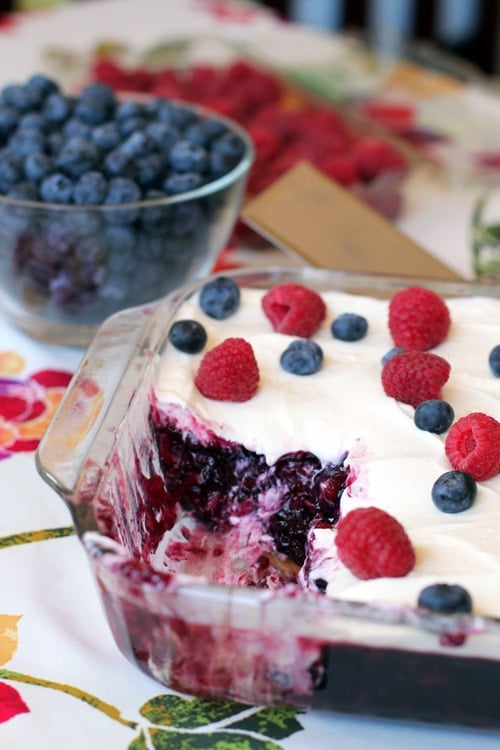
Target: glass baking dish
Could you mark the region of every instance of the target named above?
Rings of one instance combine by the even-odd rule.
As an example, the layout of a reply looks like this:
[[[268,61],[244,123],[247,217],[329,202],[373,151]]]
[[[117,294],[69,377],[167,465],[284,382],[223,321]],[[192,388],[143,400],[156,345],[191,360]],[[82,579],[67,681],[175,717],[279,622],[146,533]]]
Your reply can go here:
[[[408,606],[335,599],[285,586],[276,590],[224,586],[189,574],[168,574],[152,568],[141,555],[143,482],[159,472],[159,456],[151,435],[150,413],[152,390],[171,320],[182,303],[198,291],[205,280],[176,291],[155,304],[122,311],[109,318],[98,331],[37,451],[36,464],[41,476],[66,502],[87,555],[116,644],[130,661],[167,686],[180,692],[259,704],[316,707],[333,711],[500,729],[496,687],[500,684],[500,619],[472,614],[436,615]],[[320,291],[335,290],[384,298],[409,285],[410,280],[310,268],[238,271],[230,274],[240,285],[266,289],[282,282],[299,282]],[[489,296],[500,298],[500,286],[463,282],[411,280],[425,285],[446,297]],[[448,644],[459,637],[460,647]]]

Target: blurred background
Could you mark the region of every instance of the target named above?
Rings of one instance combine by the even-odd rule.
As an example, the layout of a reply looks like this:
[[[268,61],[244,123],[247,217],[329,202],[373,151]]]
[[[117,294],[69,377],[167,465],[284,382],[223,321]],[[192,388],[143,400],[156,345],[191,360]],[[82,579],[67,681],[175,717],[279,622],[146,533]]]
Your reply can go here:
[[[394,51],[399,43],[428,44],[487,75],[496,75],[500,73],[500,0],[256,0],[260,4],[271,9],[284,19],[291,20],[324,30],[358,32],[368,35],[373,45],[391,43]],[[80,2],[84,0],[0,0],[0,15],[15,10],[32,10],[72,2]],[[92,3],[99,0],[85,0]]]
[[[393,44],[399,38],[400,42],[407,40],[432,44],[445,53],[455,56],[476,67],[482,72],[492,76],[500,71],[500,0],[267,0],[260,3],[272,8],[283,17],[322,29],[360,31],[392,39]]]

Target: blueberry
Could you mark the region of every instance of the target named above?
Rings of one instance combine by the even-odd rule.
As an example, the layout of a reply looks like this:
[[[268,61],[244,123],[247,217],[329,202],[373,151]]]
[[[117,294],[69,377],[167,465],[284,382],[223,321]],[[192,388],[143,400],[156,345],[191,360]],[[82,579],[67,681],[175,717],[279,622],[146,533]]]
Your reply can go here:
[[[422,430],[437,434],[441,434],[447,431],[453,422],[454,416],[454,411],[451,405],[446,401],[439,399],[430,399],[419,404],[415,409],[414,418],[415,425]]]
[[[298,375],[308,375],[316,373],[321,367],[323,360],[323,352],[320,346],[315,342],[309,339],[299,339],[291,342],[281,355],[280,360],[281,367],[287,372]]]
[[[207,334],[205,329],[199,322],[189,319],[176,321],[171,327],[168,335],[170,341],[174,347],[183,352],[190,354],[195,354],[200,352],[205,346],[207,339]]]
[[[0,107],[0,140],[4,140],[14,131],[17,126],[19,118],[19,112],[15,108],[4,105]]]
[[[59,125],[66,121],[71,115],[74,103],[72,98],[58,93],[51,93],[45,100],[41,111],[45,119],[50,123],[54,125]]]
[[[432,499],[436,507],[443,512],[448,513],[458,513],[466,510],[472,506],[477,494],[477,486],[475,481],[467,472],[453,470],[444,473],[436,480],[432,488],[431,493]]]
[[[201,290],[199,303],[201,308],[205,314],[212,318],[220,320],[227,318],[235,313],[239,307],[240,299],[240,291],[236,283],[229,277],[220,276],[206,283]]]
[[[228,131],[227,127],[224,123],[217,119],[211,117],[207,117],[203,122],[203,127],[206,132],[214,139],[222,135]]]
[[[139,157],[143,157],[150,154],[154,151],[156,144],[152,136],[145,130],[141,131],[139,130],[133,132],[121,145],[122,150],[131,156],[138,158]]]
[[[443,583],[436,583],[428,586],[421,590],[418,597],[418,606],[433,612],[448,614],[457,613],[471,613],[473,606],[471,597],[468,591],[460,585],[455,585]]]
[[[195,172],[202,173],[206,168],[208,164],[208,156],[207,152],[203,147],[191,142],[187,140],[180,140],[172,146],[169,155],[169,164],[176,172]]]
[[[183,137],[188,140],[193,142],[206,148],[209,146],[214,137],[206,127],[204,121],[194,123],[186,130]]]
[[[245,149],[244,143],[240,136],[234,133],[227,131],[213,142],[213,151],[223,154],[231,158],[233,162],[233,166],[240,161],[243,156]]]
[[[141,192],[137,183],[130,179],[125,177],[116,177],[109,180],[108,190],[103,204],[110,206],[121,206],[127,204],[135,204],[141,200]],[[113,211],[106,214],[106,216],[111,223],[116,224],[125,225],[133,223],[137,218],[139,214],[139,208],[135,206],[130,208]]]
[[[168,152],[173,145],[181,138],[180,131],[171,125],[160,121],[155,121],[148,124],[145,129],[147,133],[151,136],[159,149],[163,152]]]
[[[40,194],[43,201],[48,203],[63,204],[68,204],[72,202],[73,196],[73,182],[65,175],[61,173],[54,173],[41,182]]]
[[[74,202],[78,205],[100,205],[105,199],[108,189],[108,185],[107,181],[101,173],[97,171],[88,171],[81,175],[74,187]]]
[[[387,352],[383,356],[381,359],[381,365],[385,364],[388,360],[395,356],[399,354],[404,353],[404,349],[400,347],[393,347]]]
[[[127,100],[117,104],[114,115],[115,119],[119,122],[129,119],[132,117],[144,117],[144,107],[141,103],[131,100]]]
[[[104,151],[111,151],[117,148],[121,142],[121,136],[116,123],[114,122],[106,122],[91,129],[91,141],[96,147]]]
[[[311,514],[304,508],[282,508],[271,516],[269,523],[269,532],[273,538],[277,549],[284,555],[297,565],[300,566],[304,563],[306,555],[307,536],[311,526],[312,518]]]
[[[106,106],[111,110],[115,108],[116,103],[116,99],[114,91],[109,85],[97,82],[98,83],[91,83],[87,85],[82,89],[80,97],[82,101],[90,102],[94,104],[98,104]]]
[[[25,181],[17,183],[7,192],[7,196],[16,200],[27,201],[38,201],[38,189],[34,183]]]
[[[169,124],[183,131],[187,129],[188,126],[197,119],[197,115],[192,109],[176,104],[172,102],[164,101],[158,108],[157,116],[158,120]]]
[[[143,109],[144,114],[153,119],[157,118],[158,111],[164,100],[165,99],[159,98],[151,98],[144,102]]]
[[[178,195],[190,191],[195,190],[201,186],[203,182],[201,175],[195,172],[188,172],[184,173],[177,173],[169,175],[165,180],[163,184],[165,191],[168,195]]]
[[[77,137],[73,137],[63,144],[61,151],[55,159],[55,163],[59,170],[73,178],[78,178],[84,173],[93,169],[98,164],[98,153],[94,145],[85,139]]]
[[[66,212],[59,219],[60,226],[67,229],[68,235],[71,239],[78,239],[92,235],[95,235],[101,231],[102,221],[100,214],[96,211],[79,209]]]
[[[126,137],[132,134],[137,131],[145,130],[147,124],[147,120],[143,117],[135,116],[137,117],[132,117],[122,120],[118,124],[118,128],[120,133],[122,137]]]
[[[111,178],[120,176],[134,179],[137,173],[137,164],[133,158],[119,148],[116,148],[108,153],[104,159],[103,170],[106,175]]]
[[[27,179],[35,183],[39,183],[49,176],[54,169],[54,166],[52,158],[43,152],[37,152],[27,156],[24,162],[24,172]]]
[[[209,154],[209,171],[210,175],[213,179],[217,179],[227,174],[236,166],[237,162],[235,162],[234,158],[224,153],[213,150]]]
[[[152,189],[145,192],[145,200],[150,201],[162,200],[161,204],[145,206],[141,209],[141,224],[147,232],[155,234],[163,234],[167,232],[169,227],[169,221],[171,214],[171,207],[164,204],[165,194],[161,191]]]
[[[331,331],[334,338],[344,341],[351,342],[357,341],[361,339],[366,335],[368,328],[368,321],[362,316],[355,313],[343,313],[334,320],[331,325]]]
[[[74,113],[77,118],[87,125],[91,126],[100,125],[108,120],[114,107],[105,101],[101,101],[97,98],[94,102],[91,98],[86,99],[80,98],[75,106]]]
[[[79,137],[89,140],[91,136],[91,128],[89,125],[74,117],[72,117],[64,123],[62,130],[63,135],[67,138]]]
[[[136,159],[136,165],[137,171],[135,179],[140,186],[144,190],[152,189],[160,187],[165,169],[162,157],[157,153],[150,154]]]
[[[45,138],[42,132],[37,128],[25,128],[20,130],[16,130],[9,139],[8,144],[9,148],[22,156],[26,156],[30,154],[42,152],[45,150]]]
[[[195,201],[188,201],[190,202],[180,203],[172,206],[173,217],[172,218],[171,228],[172,236],[178,238],[186,237],[192,234],[196,228],[200,220],[201,210],[199,203]]]
[[[6,193],[13,185],[22,180],[23,174],[23,160],[21,156],[6,149],[0,153],[0,193]]]
[[[33,128],[37,129],[41,131],[46,131],[47,123],[44,117],[38,112],[30,112],[23,115],[19,120],[18,129]]]
[[[3,88],[0,99],[1,103],[7,106],[13,107],[21,112],[27,112],[33,109],[37,106],[38,100],[35,94],[27,86],[19,84],[9,84]]]
[[[136,235],[133,229],[123,226],[110,226],[105,229],[105,236],[109,249],[111,253],[116,253],[120,259],[120,266],[123,258],[130,255],[134,249],[136,242]]]
[[[495,377],[500,377],[500,344],[494,347],[490,352],[488,360],[490,368],[492,372]]]
[[[59,92],[59,86],[55,81],[42,74],[33,74],[28,80],[26,87],[32,92],[36,92],[40,97],[44,98],[50,94]]]
[[[59,131],[55,131],[48,134],[46,140],[46,151],[53,156],[56,156],[60,151],[64,142],[64,137]]]
[[[33,221],[33,211],[28,208],[23,206],[5,205],[2,212],[1,219],[3,225],[17,235],[26,232]],[[36,186],[30,182],[20,182],[11,187],[6,194],[7,197],[20,201],[37,201],[39,197]],[[18,247],[15,248],[16,263],[19,259],[17,255]]]

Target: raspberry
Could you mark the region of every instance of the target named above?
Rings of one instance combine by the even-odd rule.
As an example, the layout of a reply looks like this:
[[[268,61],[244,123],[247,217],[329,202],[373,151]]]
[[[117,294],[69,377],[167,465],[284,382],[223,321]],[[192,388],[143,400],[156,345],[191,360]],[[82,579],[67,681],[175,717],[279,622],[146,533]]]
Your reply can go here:
[[[428,352],[414,351],[408,351],[394,356],[386,361],[382,370],[382,383],[385,393],[399,401],[409,404],[415,407],[424,401],[441,398],[441,389],[448,379],[450,372],[450,365],[444,358]]]
[[[259,370],[252,347],[247,341],[241,338],[228,338],[204,355],[195,378],[195,383],[197,387],[204,396],[211,399],[221,401],[244,402],[253,397],[257,391],[259,380]]]
[[[405,158],[391,145],[377,138],[368,136],[359,139],[353,146],[351,155],[357,172],[364,181],[371,181],[384,172],[393,171],[400,171],[407,168],[407,164]]]
[[[398,292],[392,297],[389,307],[389,329],[396,346],[409,350],[428,350],[443,342],[447,335],[450,327],[450,316],[448,308],[442,298],[432,290],[417,286],[412,286]]]
[[[466,472],[472,476],[476,481],[484,481],[500,473],[500,423],[493,417],[480,412],[473,412],[456,421],[449,431],[445,443],[445,452],[453,469]]]
[[[324,301],[318,293],[304,286],[294,283],[283,283],[274,287],[266,293],[262,299],[262,307],[276,332],[307,338],[313,335],[323,320],[326,314],[326,307]]]
[[[401,577],[406,575],[413,569],[415,562],[415,553],[411,542],[405,530],[398,520],[383,510],[375,507],[356,508],[343,517],[337,527],[336,543],[339,559],[357,577],[364,580],[381,577]]]

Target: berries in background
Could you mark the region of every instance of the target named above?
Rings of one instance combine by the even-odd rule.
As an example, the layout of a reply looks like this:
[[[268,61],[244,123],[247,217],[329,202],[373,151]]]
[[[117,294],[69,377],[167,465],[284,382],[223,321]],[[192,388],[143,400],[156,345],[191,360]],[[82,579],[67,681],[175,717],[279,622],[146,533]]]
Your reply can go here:
[[[435,347],[444,341],[448,334],[451,322],[448,307],[442,298],[432,290],[417,286],[410,286],[392,295],[389,307],[389,313],[388,326],[395,345],[406,350],[416,350],[425,351]]]
[[[228,338],[206,353],[201,362],[195,377],[195,384],[200,392],[207,398],[219,401],[244,402],[253,397],[256,393],[258,388],[260,375],[252,346],[245,340],[241,338]]]
[[[341,519],[337,526],[336,545],[339,559],[356,577],[364,580],[382,577],[405,577],[415,566],[415,554],[413,546],[404,528],[398,520],[382,509],[375,507],[354,509]]]
[[[439,399],[430,399],[417,405],[414,416],[414,420],[415,424],[419,429],[437,434],[442,434],[448,430],[452,423],[454,418],[454,411],[451,405],[446,401]]]
[[[276,285],[265,294],[262,299],[262,307],[265,314],[270,321],[274,330],[280,333],[307,338],[315,333],[326,316],[326,306],[321,296],[315,291],[297,283],[284,283]]]
[[[451,368],[448,362],[438,355],[429,352],[415,351],[405,351],[388,359],[383,366],[381,378],[384,391],[389,396],[399,401],[417,407],[421,402],[433,399],[441,399],[441,392],[443,387],[448,380]]]
[[[316,373],[321,368],[323,360],[323,352],[320,346],[314,341],[307,339],[300,339],[291,342],[287,348],[281,355],[280,360],[280,364],[283,370],[292,374],[299,375],[308,375]]]
[[[500,423],[492,416],[479,412],[473,412],[457,420],[451,427],[447,435],[445,443],[445,452],[453,469],[468,472],[476,481],[484,481],[500,473]]]
[[[431,491],[431,497],[436,507],[443,512],[448,513],[460,513],[470,508],[476,499],[477,493],[477,487],[476,482],[472,476],[464,471],[449,471],[441,475],[435,482]]]
[[[334,338],[348,342],[352,342],[360,340],[365,337],[368,330],[368,323],[365,317],[358,314],[346,312],[338,316],[331,324],[331,331]]]
[[[314,103],[305,95],[290,91],[287,83],[274,74],[243,60],[237,60],[225,66],[198,64],[180,70],[170,66],[155,70],[125,68],[111,59],[98,59],[93,66],[93,79],[109,84],[117,91],[135,91],[202,105],[235,119],[248,130],[256,148],[256,158],[249,177],[248,194],[258,194],[300,161],[307,160],[340,185],[354,190],[359,197],[391,219],[400,214],[402,203],[398,181],[400,175],[406,173],[409,165],[405,157],[393,145],[382,138],[358,134],[332,106]],[[213,150],[210,159],[213,175],[234,163],[235,155],[227,137],[218,151]],[[186,131],[186,137],[205,147],[207,126]],[[389,179],[383,187],[377,184],[379,177],[390,174],[395,176],[394,180]],[[167,107],[163,116],[168,124],[173,124]],[[378,189],[369,190],[374,182]]]

